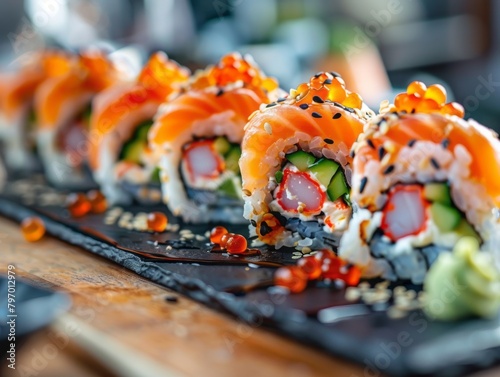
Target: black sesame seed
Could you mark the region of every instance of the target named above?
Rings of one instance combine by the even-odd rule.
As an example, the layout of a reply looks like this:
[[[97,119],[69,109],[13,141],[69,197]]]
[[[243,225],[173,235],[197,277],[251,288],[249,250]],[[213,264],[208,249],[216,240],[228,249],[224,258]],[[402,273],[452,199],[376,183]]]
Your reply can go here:
[[[330,79],[326,79],[323,84],[330,85],[328,84],[332,84],[332,80]]]
[[[434,168],[438,170],[440,169],[440,165],[436,159],[431,157],[430,162]]]
[[[344,106],[344,109],[349,112],[351,113],[355,113],[354,109],[353,108]]]
[[[272,211],[268,213],[270,213],[278,220],[281,226],[286,226],[288,221],[287,222],[287,218],[283,216],[280,212],[276,211]]]
[[[350,157],[353,158],[355,157],[355,152],[353,148],[350,152]]]
[[[367,177],[363,177],[361,180],[359,192],[361,193],[359,194],[362,194],[368,182],[368,178]]]
[[[217,97],[222,95],[223,93],[224,95],[224,90],[221,88],[219,88],[218,92],[216,94]]]
[[[332,139],[326,138],[325,137],[324,142],[327,144],[333,144],[334,142]]]
[[[376,149],[374,144],[372,140],[371,139],[367,139],[366,141],[369,147],[373,148],[371,149]]]
[[[380,146],[378,150],[379,161],[380,159],[381,161],[386,154],[386,151],[384,147],[382,146]]]
[[[387,175],[391,173],[395,170],[395,166],[392,164],[388,166],[383,172],[384,175]]]
[[[261,223],[260,228],[260,234],[261,236],[265,236],[273,231],[272,230],[272,229],[265,221]]]
[[[308,109],[309,107],[309,105],[305,103],[298,106],[300,107],[300,108],[304,110]]]
[[[444,139],[441,143],[442,147],[446,149],[447,148],[448,148],[450,142],[449,139]]]
[[[322,115],[316,112],[312,112],[312,113],[311,115],[315,118],[322,118]]]
[[[417,141],[416,139],[411,139],[413,140],[411,140],[406,144],[410,147],[413,147]]]
[[[269,108],[277,105],[277,103],[273,102],[271,103],[265,106],[267,107],[265,108]]]
[[[341,113],[337,113],[333,115],[332,119],[337,119],[341,118],[342,114]]]
[[[411,114],[415,114],[416,113],[416,109],[414,107],[411,111]]]
[[[340,77],[342,76],[338,73],[334,71],[330,71],[329,73],[334,77]]]
[[[277,102],[280,103],[286,100],[286,98],[282,97],[281,97],[277,99]]]
[[[313,101],[317,103],[324,103],[324,102],[320,97],[316,95],[317,96],[313,96]]]
[[[252,219],[251,222],[252,226],[256,227],[257,225],[256,221]]]
[[[316,78],[320,77],[323,73],[324,72],[319,72],[315,74],[314,77],[315,78]]]
[[[176,303],[178,302],[178,298],[177,296],[169,295],[170,296],[166,296],[165,299],[168,302],[172,303]]]

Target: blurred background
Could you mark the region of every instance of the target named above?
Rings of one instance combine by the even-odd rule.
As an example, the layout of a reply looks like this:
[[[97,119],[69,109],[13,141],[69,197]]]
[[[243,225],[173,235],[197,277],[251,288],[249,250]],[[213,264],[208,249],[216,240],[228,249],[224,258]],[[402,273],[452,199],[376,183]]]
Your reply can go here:
[[[393,99],[395,93],[414,80],[420,80],[428,84],[441,83],[448,89],[449,97],[463,103],[467,117],[472,117],[495,129],[500,130],[500,2],[489,0],[369,0],[119,0],[0,0],[0,63],[5,67],[11,66],[26,53],[47,46],[58,46],[73,50],[92,45],[97,45],[115,52],[115,56],[133,69],[154,50],[164,50],[173,58],[193,69],[215,62],[225,53],[235,50],[252,54],[267,74],[277,77],[285,90],[296,86],[317,71],[327,70],[341,73],[350,89],[358,91],[375,111],[382,99]]]

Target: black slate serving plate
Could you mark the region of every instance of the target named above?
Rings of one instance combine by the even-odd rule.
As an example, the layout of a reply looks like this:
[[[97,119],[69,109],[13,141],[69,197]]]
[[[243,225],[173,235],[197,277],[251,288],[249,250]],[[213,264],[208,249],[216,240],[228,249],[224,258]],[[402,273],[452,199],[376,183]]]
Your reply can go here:
[[[263,248],[261,255],[237,257],[211,252],[212,247],[206,238],[189,238],[181,241],[182,236],[178,231],[155,234],[125,229],[115,224],[105,224],[105,215],[88,215],[79,219],[71,219],[61,204],[55,204],[63,193],[47,186],[40,176],[9,181],[0,198],[0,213],[18,221],[30,215],[37,215],[43,218],[49,233],[63,240],[109,259],[150,280],[177,291],[211,307],[233,315],[253,325],[277,330],[293,338],[364,365],[364,376],[392,375],[397,376],[458,376],[500,363],[500,320],[471,320],[455,323],[433,322],[417,309],[402,319],[392,319],[382,307],[376,310],[363,304],[345,301],[343,288],[319,284],[309,287],[302,294],[290,295],[270,286],[275,267],[295,263],[290,250],[279,251]],[[193,226],[180,223],[173,216],[169,216],[171,223],[178,223],[181,230],[190,230],[195,235],[203,236],[213,225]],[[232,231],[248,235],[247,226],[226,225]],[[134,213],[155,210],[151,208],[133,206],[124,210]],[[318,313],[329,318],[328,323],[318,320]]]

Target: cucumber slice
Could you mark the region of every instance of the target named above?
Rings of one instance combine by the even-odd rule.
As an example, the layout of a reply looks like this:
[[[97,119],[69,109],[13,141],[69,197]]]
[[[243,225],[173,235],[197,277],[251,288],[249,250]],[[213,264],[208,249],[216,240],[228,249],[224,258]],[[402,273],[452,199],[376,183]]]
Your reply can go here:
[[[339,164],[331,160],[323,158],[318,161],[309,167],[309,170],[323,186],[328,187],[329,184],[339,167]]]
[[[436,202],[444,204],[450,206],[452,205],[452,201],[449,186],[445,183],[429,183],[424,186],[424,197],[428,200],[432,202]]]
[[[349,194],[349,189],[345,179],[344,174],[341,170],[338,170],[332,179],[330,183],[327,188],[327,193],[331,201],[334,201],[344,195]]]
[[[148,121],[141,124],[136,128],[135,135],[133,138],[135,140],[140,140],[146,142],[147,142],[147,136],[150,129],[153,123],[152,121]]]
[[[456,209],[437,202],[436,202],[431,205],[431,214],[434,221],[439,230],[444,233],[449,232],[455,229],[459,224],[462,219],[462,214]]]
[[[281,182],[283,178],[283,172],[280,170],[275,173],[275,178],[277,183],[281,183]]]
[[[226,168],[228,170],[232,171],[237,174],[240,174],[239,161],[241,154],[241,148],[238,146],[232,146],[230,150],[227,153],[225,158]]]
[[[464,237],[468,236],[476,238],[481,244],[481,238],[474,228],[473,228],[465,218],[462,218],[458,226],[453,230],[461,236]]]
[[[303,151],[296,151],[296,152],[286,155],[287,160],[291,162],[294,165],[301,171],[306,171],[310,165],[314,164],[316,160],[316,158],[312,155]]]
[[[228,179],[221,183],[221,184],[217,189],[220,193],[228,197],[234,198],[237,199],[241,199],[242,195],[241,189],[237,183],[234,179]]]
[[[231,148],[231,144],[226,138],[221,136],[222,137],[217,137],[214,141],[214,148],[220,155],[225,156],[227,152],[228,153]]]
[[[161,182],[160,175],[160,170],[157,166],[153,171],[151,175],[151,182],[155,183],[159,183]]]
[[[139,164],[141,164],[141,156],[146,146],[145,142],[140,140],[136,140],[131,142],[126,143],[123,148],[120,155],[120,160],[123,160]]]

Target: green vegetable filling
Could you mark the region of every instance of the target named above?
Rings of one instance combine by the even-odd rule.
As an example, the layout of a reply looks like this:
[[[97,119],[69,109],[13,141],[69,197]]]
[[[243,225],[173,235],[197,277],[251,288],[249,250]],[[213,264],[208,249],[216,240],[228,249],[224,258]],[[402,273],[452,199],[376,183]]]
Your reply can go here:
[[[460,212],[453,203],[449,185],[446,183],[429,183],[424,186],[424,198],[431,202],[430,212],[435,224],[441,232],[445,233],[450,232],[454,232],[462,236],[468,236],[473,237],[480,242],[481,238],[473,227],[469,224],[461,210]]]
[[[345,175],[342,169],[340,169],[340,164],[334,161],[324,158],[317,159],[316,157],[309,153],[300,150],[286,155],[286,159],[295,166],[302,172],[310,172],[326,189],[327,195],[332,202],[342,197],[346,204],[351,205],[350,196],[349,197],[350,189],[346,180]],[[280,170],[275,173],[275,178],[277,183],[281,183],[283,176],[283,171]]]

